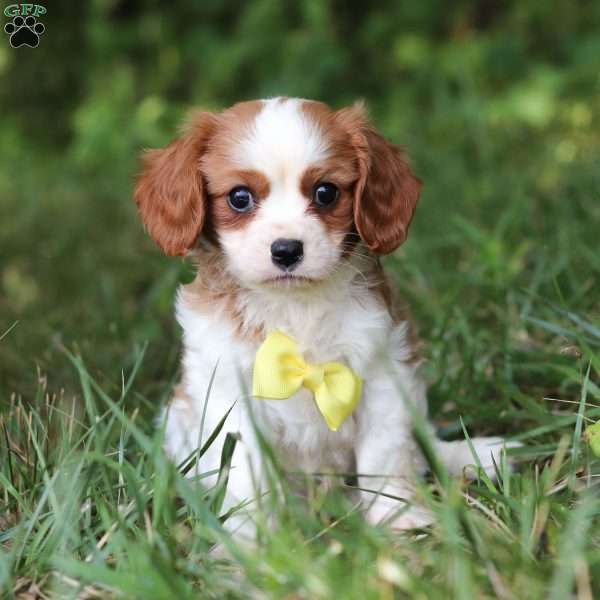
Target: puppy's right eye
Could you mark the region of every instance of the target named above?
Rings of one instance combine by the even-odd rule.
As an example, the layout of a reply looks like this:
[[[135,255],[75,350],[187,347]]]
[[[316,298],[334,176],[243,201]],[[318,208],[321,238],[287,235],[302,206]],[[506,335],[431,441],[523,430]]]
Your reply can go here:
[[[242,186],[238,186],[231,190],[227,199],[229,205],[234,211],[242,213],[247,212],[253,208],[254,204],[254,199],[250,190],[246,187]]]
[[[313,194],[314,201],[320,208],[327,208],[333,205],[339,196],[339,189],[334,184],[327,182],[320,182],[315,188]]]

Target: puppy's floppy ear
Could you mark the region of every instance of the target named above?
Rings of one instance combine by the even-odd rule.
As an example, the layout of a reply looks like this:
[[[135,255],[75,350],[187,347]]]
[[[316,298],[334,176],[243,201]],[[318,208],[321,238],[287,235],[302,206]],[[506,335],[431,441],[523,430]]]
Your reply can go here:
[[[206,211],[206,194],[200,170],[200,161],[209,140],[216,126],[215,114],[201,112],[193,121],[185,134],[163,149],[147,151],[143,158],[143,169],[137,180],[134,196],[141,217],[148,232],[165,253],[172,256],[183,255],[193,248],[204,224]]]
[[[360,177],[355,190],[354,218],[356,228],[361,238],[372,252],[379,254],[386,254],[393,251],[405,241],[421,190],[422,182],[412,171],[409,163],[402,149],[385,140],[369,123],[362,103],[358,103],[353,106],[338,112],[338,117],[349,132],[357,155]]]

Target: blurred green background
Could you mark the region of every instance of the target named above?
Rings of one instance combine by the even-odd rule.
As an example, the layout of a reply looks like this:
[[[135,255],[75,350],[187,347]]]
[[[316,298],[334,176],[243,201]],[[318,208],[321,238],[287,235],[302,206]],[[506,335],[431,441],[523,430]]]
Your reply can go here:
[[[93,374],[108,386],[119,386],[122,369],[129,369],[139,347],[149,343],[138,387],[140,398],[161,399],[177,375],[179,333],[171,310],[175,285],[192,277],[190,270],[181,260],[163,258],[144,233],[130,198],[140,150],[168,143],[189,107],[223,108],[236,101],[274,95],[295,95],[327,101],[337,108],[364,97],[375,123],[387,137],[406,146],[426,187],[407,243],[387,264],[412,307],[426,341],[433,410],[441,423],[452,423],[462,405],[502,396],[524,410],[511,412],[511,422],[532,409],[533,398],[568,392],[577,377],[564,375],[580,350],[571,348],[572,337],[586,332],[565,310],[589,324],[598,319],[600,211],[598,171],[600,152],[600,3],[596,0],[457,0],[450,5],[442,0],[362,2],[260,0],[244,3],[227,0],[192,2],[94,0],[84,3],[48,2],[40,47],[11,49],[7,36],[0,39],[0,335],[18,322],[0,342],[0,403],[15,393],[32,399],[40,377],[51,393],[71,393],[78,379],[60,349],[64,346],[83,355]],[[475,417],[480,427],[498,430],[501,417],[492,402]]]

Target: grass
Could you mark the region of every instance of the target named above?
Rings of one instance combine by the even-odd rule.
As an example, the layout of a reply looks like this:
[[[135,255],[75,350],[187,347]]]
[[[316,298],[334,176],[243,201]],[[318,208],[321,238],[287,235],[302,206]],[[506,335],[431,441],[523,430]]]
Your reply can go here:
[[[539,425],[521,433],[529,445],[516,453],[525,464],[515,473],[504,462],[498,466],[499,481],[496,485],[486,478],[468,486],[439,472],[420,492],[438,519],[428,533],[399,535],[366,524],[358,508],[338,493],[324,494],[313,487],[308,499],[297,497],[282,478],[274,457],[269,463],[280,492],[262,499],[264,515],[276,514],[280,526],[274,529],[265,516],[260,522],[260,545],[251,552],[237,546],[224,530],[220,511],[221,489],[202,489],[202,475],[191,481],[161,451],[161,429],[150,430],[135,410],[130,416],[122,409],[135,399],[136,379],[144,368],[143,351],[110,395],[91,375],[82,359],[64,351],[79,380],[83,403],[48,394],[42,381],[35,409],[14,398],[0,421],[3,439],[0,481],[3,490],[0,583],[7,595],[43,590],[49,598],[88,598],[120,595],[129,598],[194,598],[299,597],[338,598],[437,597],[566,598],[573,587],[580,598],[592,598],[600,556],[600,539],[594,527],[600,514],[600,502],[595,491],[594,467],[580,437],[584,420],[600,412],[590,400],[592,385],[587,369],[574,410],[539,421]],[[215,543],[225,544],[234,558],[220,561],[209,553]],[[539,445],[541,439],[559,441]]]
[[[597,249],[600,212],[597,171],[599,106],[594,86],[567,77],[565,87],[548,92],[532,70],[519,89],[491,90],[470,79],[466,68],[456,90],[437,77],[421,103],[425,81],[407,87],[397,99],[379,103],[376,120],[389,136],[405,142],[426,185],[408,243],[385,263],[419,323],[427,358],[424,372],[430,384],[430,413],[443,437],[502,433],[525,444],[516,454],[517,472],[498,464],[499,481],[456,482],[437,472],[422,485],[421,495],[438,517],[431,531],[403,536],[366,525],[358,510],[341,494],[312,489],[308,499],[299,498],[282,482],[279,493],[261,499],[265,513],[279,516],[276,529],[264,517],[258,549],[248,553],[223,530],[219,489],[203,489],[165,459],[153,420],[178,377],[179,335],[171,309],[176,284],[193,276],[187,264],[161,257],[141,230],[130,199],[136,152],[131,147],[116,159],[104,154],[97,166],[81,165],[69,148],[54,153],[22,139],[6,124],[0,137],[3,160],[0,169],[0,238],[0,590],[7,597],[93,598],[115,595],[130,598],[475,598],[592,598],[600,593],[599,465],[582,437],[587,426],[600,418],[600,256]],[[219,561],[209,552],[214,543],[226,544],[234,558]],[[533,119],[527,98],[552,99]],[[276,460],[271,462],[273,478],[281,479]]]

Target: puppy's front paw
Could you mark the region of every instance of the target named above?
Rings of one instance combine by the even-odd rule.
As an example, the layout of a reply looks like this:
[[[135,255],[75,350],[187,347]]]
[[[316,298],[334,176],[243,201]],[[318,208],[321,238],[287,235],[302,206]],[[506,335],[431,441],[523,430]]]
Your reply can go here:
[[[401,531],[426,528],[434,522],[434,516],[429,510],[422,506],[404,504],[397,502],[393,504],[376,504],[369,508],[366,514],[367,520],[374,525],[383,525],[391,528],[397,531]]]
[[[394,530],[401,531],[426,528],[433,524],[434,520],[434,515],[426,508],[419,506],[411,506],[405,511],[390,522],[389,524]]]

